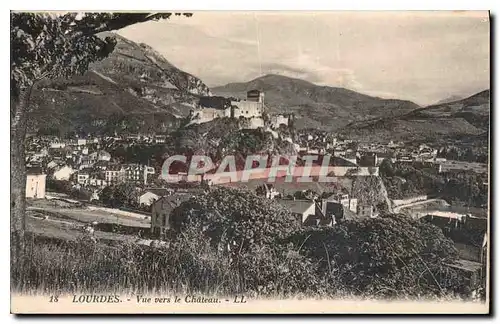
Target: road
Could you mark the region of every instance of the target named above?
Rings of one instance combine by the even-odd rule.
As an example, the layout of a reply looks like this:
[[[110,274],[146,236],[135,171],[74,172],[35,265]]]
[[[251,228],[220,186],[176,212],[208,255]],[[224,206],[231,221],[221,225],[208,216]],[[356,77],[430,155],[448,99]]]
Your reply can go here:
[[[442,201],[442,199],[436,198],[432,198],[434,199],[429,199],[421,201],[419,201],[411,203],[398,206],[393,208],[393,212],[396,213],[400,212],[401,209],[408,208],[420,205],[422,205],[438,201]]]

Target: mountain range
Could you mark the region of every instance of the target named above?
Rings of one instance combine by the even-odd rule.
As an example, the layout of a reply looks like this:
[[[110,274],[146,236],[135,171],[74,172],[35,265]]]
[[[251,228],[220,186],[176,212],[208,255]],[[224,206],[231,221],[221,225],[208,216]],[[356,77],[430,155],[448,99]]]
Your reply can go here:
[[[465,99],[425,107],[421,107],[411,101],[374,97],[343,88],[316,85],[303,80],[271,74],[243,83],[232,83],[211,89],[198,78],[176,67],[148,45],[136,43],[114,33],[118,43],[113,53],[107,58],[91,65],[89,71],[82,76],[76,76],[68,80],[45,80],[34,95],[34,102],[37,106],[30,120],[30,129],[45,133],[65,134],[73,132],[89,133],[140,132],[170,132],[178,128],[196,105],[200,96],[215,95],[244,98],[248,90],[258,89],[264,91],[266,107],[271,114],[294,113],[296,117],[295,125],[299,128],[312,128],[340,132],[356,137],[370,136],[383,138],[388,137],[436,136],[459,133],[471,136],[487,131],[489,123],[489,89]]]
[[[32,128],[43,132],[64,134],[69,132],[96,133],[111,133],[123,131],[136,132],[166,132],[179,125],[179,121],[186,117],[196,104],[200,95],[211,95],[210,90],[200,79],[179,69],[146,44],[138,44],[118,35],[114,34],[117,39],[115,50],[104,60],[91,64],[88,72],[81,76],[75,76],[68,80],[57,79],[44,81],[34,95],[34,101],[38,106],[30,120]],[[104,33],[102,37],[109,36]]]
[[[406,113],[391,117],[380,117],[351,123],[339,131],[349,137],[369,139],[371,138],[379,140],[383,139],[388,140],[392,139],[403,140],[434,140],[442,138],[448,138],[464,136],[479,136],[489,132],[490,106],[490,91],[486,90],[461,100],[419,108]]]
[[[213,93],[221,96],[243,98],[248,90],[257,89],[265,92],[265,103],[271,113],[294,113],[297,120],[295,124],[298,128],[313,128],[334,131],[352,122],[383,116],[391,116],[412,111],[420,106],[410,101],[394,99],[384,99],[363,94],[343,88],[324,86],[319,86],[303,80],[271,74],[243,83],[232,83],[212,89]]]

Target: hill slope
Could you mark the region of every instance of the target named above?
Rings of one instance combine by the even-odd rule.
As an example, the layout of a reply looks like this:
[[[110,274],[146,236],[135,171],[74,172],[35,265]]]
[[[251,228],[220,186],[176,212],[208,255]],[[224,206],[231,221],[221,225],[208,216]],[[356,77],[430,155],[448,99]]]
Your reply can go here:
[[[289,142],[280,138],[274,138],[272,134],[261,129],[242,129],[244,120],[224,117],[216,119],[202,124],[194,124],[187,127],[180,128],[174,133],[176,152],[197,152],[197,154],[207,154],[220,157],[233,154],[244,156],[261,152],[287,154],[295,154],[295,147]]]
[[[257,89],[265,92],[265,103],[271,113],[295,113],[297,118],[296,126],[300,128],[316,128],[328,130],[335,130],[350,123],[350,122],[383,116],[399,115],[419,108],[418,104],[408,101],[393,99],[384,99],[361,94],[348,89],[324,86],[319,86],[303,80],[270,74],[244,83],[232,83],[211,89],[215,94],[228,97],[244,98],[248,90]]]
[[[442,99],[436,102],[435,105],[448,103],[456,101],[463,99],[464,99],[464,97],[456,95],[452,95],[452,96]]]
[[[51,80],[43,83],[40,91],[35,94],[35,100],[39,107],[35,112],[31,121],[31,127],[51,132],[79,132],[150,131],[164,131],[177,125],[180,118],[187,116],[198,96],[211,94],[209,88],[199,79],[177,68],[147,45],[135,43],[115,34],[117,45],[113,53],[104,60],[91,65],[88,72],[82,76],[76,76],[68,80]]]
[[[341,130],[342,133],[348,136],[367,139],[390,140],[388,139],[407,140],[435,139],[442,137],[467,136],[475,136],[487,133],[489,129],[490,101],[490,91],[486,90],[467,98],[449,103],[432,105],[427,107],[416,109],[408,113],[398,116],[377,118],[360,122],[351,123]]]

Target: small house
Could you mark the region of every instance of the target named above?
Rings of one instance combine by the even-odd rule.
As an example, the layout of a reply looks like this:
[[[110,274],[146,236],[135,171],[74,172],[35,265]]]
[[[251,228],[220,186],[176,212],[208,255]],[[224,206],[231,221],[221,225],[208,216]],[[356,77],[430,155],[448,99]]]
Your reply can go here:
[[[184,193],[180,193],[176,192],[171,195],[161,197],[152,204],[151,227],[151,231],[154,236],[162,238],[166,234],[167,230],[171,228],[171,215],[175,208],[179,206],[184,202],[190,199],[194,195],[188,192]]]
[[[37,168],[27,169],[26,184],[26,198],[34,198],[36,199],[45,198],[46,182],[46,174],[42,173],[41,169]]]

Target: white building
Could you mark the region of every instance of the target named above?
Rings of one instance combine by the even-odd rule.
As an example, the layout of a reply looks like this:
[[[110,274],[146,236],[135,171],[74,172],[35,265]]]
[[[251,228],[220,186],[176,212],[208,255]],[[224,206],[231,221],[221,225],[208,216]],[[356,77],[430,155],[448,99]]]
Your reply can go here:
[[[120,165],[111,165],[106,169],[105,174],[105,179],[109,185],[111,185],[119,183],[124,181],[125,179],[125,169]]]
[[[94,177],[92,177],[88,179],[88,184],[91,186],[102,188],[106,187],[108,185],[105,179]]]
[[[288,126],[290,117],[288,115],[278,114],[280,115],[275,115],[271,116],[270,121],[272,129],[273,128],[279,128],[280,125],[283,125]]]
[[[64,166],[60,168],[53,173],[53,178],[56,180],[69,180],[71,175],[76,171],[71,167],[69,166]]]
[[[147,184],[148,174],[154,174],[155,171],[154,168],[143,165],[137,164],[129,164],[124,166],[124,172],[125,178],[124,178],[126,182],[140,184]]]
[[[167,196],[173,193],[173,190],[169,189],[157,188],[153,188],[155,189],[148,189],[141,195],[138,197],[140,207],[141,206],[151,206],[155,201],[164,196]]]
[[[45,198],[46,182],[46,175],[37,172],[33,172],[28,171],[26,181],[26,198],[37,198],[41,199]]]
[[[90,174],[86,172],[79,172],[77,175],[77,183],[81,185],[89,184],[88,183],[90,178]]]
[[[93,162],[102,161],[110,161],[111,159],[111,154],[103,150],[100,150],[89,155],[89,160]]]
[[[63,142],[55,141],[50,143],[50,148],[55,149],[65,148],[66,144]]]

